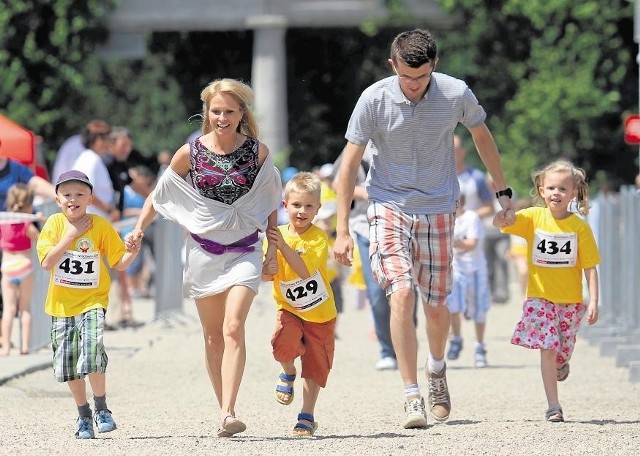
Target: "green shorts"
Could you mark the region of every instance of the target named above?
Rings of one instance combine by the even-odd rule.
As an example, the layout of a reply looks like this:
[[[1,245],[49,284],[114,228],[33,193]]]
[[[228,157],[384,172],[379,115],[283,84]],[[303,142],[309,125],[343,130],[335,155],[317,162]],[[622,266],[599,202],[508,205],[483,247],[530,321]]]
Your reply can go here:
[[[52,317],[51,341],[53,352],[53,362],[54,374],[57,381],[64,382],[80,379],[91,373],[105,373],[108,361],[103,342],[103,338],[105,319],[105,310],[100,308],[90,310],[82,314],[72,317]]]

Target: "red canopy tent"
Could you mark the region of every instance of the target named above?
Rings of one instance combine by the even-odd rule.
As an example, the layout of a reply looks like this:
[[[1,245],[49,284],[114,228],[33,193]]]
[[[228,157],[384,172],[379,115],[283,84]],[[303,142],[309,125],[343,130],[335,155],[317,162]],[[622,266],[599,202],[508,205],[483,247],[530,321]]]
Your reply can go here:
[[[17,124],[0,114],[0,156],[14,160],[28,166],[33,164],[35,157],[35,136],[31,131]]]

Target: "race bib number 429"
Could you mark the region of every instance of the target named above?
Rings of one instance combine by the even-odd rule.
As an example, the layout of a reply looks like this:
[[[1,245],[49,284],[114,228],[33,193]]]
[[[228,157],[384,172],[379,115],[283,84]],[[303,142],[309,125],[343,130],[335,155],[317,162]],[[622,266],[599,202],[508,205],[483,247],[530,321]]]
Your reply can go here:
[[[318,270],[312,276],[307,279],[300,279],[292,281],[279,283],[282,295],[292,307],[301,312],[305,312],[317,307],[329,298],[329,293]]]
[[[577,233],[552,233],[536,230],[534,237],[534,241],[532,255],[532,261],[535,266],[556,268],[561,267],[574,267],[577,262],[578,250],[577,237]]]
[[[100,254],[96,252],[85,253],[81,252],[68,250],[64,254],[60,262],[55,269],[54,274],[54,283],[57,285],[72,288],[98,288],[100,272]]]

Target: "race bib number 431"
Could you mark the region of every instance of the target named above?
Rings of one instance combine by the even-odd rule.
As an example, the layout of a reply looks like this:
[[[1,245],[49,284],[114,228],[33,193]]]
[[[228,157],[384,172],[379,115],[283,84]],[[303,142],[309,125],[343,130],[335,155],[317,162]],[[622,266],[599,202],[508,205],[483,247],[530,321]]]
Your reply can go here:
[[[307,279],[300,279],[292,281],[279,283],[282,295],[292,307],[301,312],[305,312],[317,307],[329,298],[329,293],[318,270],[312,276]]]
[[[532,261],[534,265],[542,267],[574,267],[577,262],[578,250],[577,237],[577,233],[552,233],[536,230],[534,238],[532,257]]]
[[[68,250],[64,254],[60,262],[54,272],[54,283],[57,285],[72,288],[98,288],[100,272],[100,254],[96,252],[85,253],[81,252]]]

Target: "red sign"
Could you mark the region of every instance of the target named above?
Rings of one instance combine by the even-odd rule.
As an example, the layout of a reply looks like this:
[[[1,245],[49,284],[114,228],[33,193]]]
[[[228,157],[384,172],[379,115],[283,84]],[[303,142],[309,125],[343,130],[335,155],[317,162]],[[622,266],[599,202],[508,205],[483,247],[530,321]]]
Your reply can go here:
[[[625,121],[624,135],[624,139],[627,144],[634,145],[640,145],[640,114],[632,114],[628,115]]]

